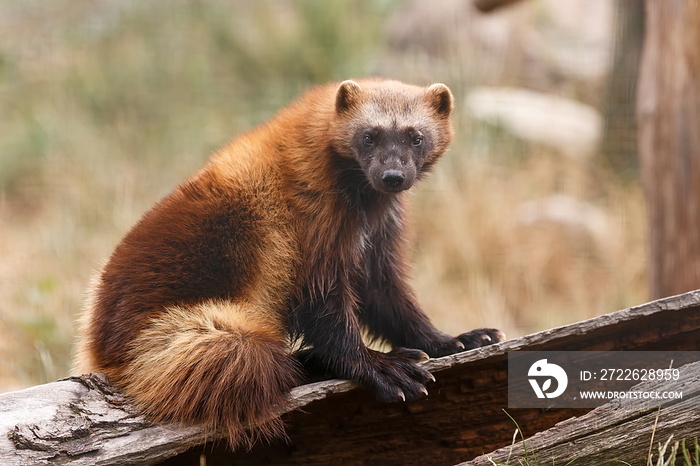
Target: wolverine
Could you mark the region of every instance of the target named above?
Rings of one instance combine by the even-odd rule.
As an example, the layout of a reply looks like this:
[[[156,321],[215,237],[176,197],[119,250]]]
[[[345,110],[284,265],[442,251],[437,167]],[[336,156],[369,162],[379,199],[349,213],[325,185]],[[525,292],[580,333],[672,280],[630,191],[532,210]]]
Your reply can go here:
[[[242,135],[215,153],[203,168],[150,209],[116,247],[94,282],[82,317],[75,372],[103,372],[152,421],[204,426],[208,432],[220,432],[233,446],[285,435],[278,413],[292,388],[314,374],[353,380],[383,401],[409,401],[427,395],[426,383],[435,378],[418,363],[430,357],[439,357],[503,340],[501,331],[485,327],[453,337],[436,329],[418,304],[407,280],[408,265],[404,215],[405,192],[428,173],[448,147],[453,133],[450,117],[455,100],[444,83],[421,87],[378,78],[344,81],[314,88],[262,125]],[[388,353],[371,349],[363,342],[363,335],[386,344]]]

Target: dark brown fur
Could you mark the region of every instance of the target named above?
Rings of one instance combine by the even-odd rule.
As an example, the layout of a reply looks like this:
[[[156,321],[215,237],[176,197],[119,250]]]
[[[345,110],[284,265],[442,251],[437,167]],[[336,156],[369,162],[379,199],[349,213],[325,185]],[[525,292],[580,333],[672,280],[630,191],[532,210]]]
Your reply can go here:
[[[415,363],[429,356],[441,356],[496,341],[503,336],[495,329],[480,329],[453,338],[435,329],[417,304],[406,278],[402,193],[427,172],[451,141],[452,96],[444,84],[422,88],[382,79],[326,85],[308,92],[266,124],[238,138],[215,154],[207,166],[150,210],[122,240],[94,284],[92,298],[84,316],[77,370],[104,372],[154,420],[189,424],[202,423],[211,429],[221,429],[233,444],[283,434],[277,412],[291,388],[302,380],[303,370],[351,379],[374,391],[380,400],[416,399],[426,393],[425,384],[433,377]],[[372,337],[391,344],[395,350],[385,354],[367,348],[360,337],[363,326]],[[291,341],[298,340],[303,350],[290,356]]]

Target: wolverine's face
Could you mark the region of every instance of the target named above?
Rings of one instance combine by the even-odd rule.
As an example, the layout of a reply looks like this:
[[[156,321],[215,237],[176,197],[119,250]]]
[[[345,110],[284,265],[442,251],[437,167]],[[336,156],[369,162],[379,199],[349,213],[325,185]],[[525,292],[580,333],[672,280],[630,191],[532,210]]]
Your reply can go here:
[[[371,186],[378,191],[393,193],[408,189],[434,164],[450,142],[452,134],[450,115],[453,104],[452,94],[444,84],[437,84],[424,88],[391,81],[363,81],[362,87],[354,81],[344,81],[338,88],[335,105],[337,121],[332,129],[334,147],[342,154],[352,157],[357,161]]]
[[[399,192],[410,188],[413,184],[423,165],[430,143],[426,138],[425,132],[413,127],[385,127],[377,126],[358,130],[353,139],[353,146],[359,163],[373,188],[386,192]]]

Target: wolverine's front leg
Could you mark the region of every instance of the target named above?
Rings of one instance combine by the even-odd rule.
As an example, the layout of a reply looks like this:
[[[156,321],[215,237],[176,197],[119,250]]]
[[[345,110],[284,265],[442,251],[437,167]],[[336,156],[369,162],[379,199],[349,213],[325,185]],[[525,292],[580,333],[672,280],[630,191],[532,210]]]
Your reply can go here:
[[[427,394],[426,382],[435,380],[429,372],[418,365],[420,361],[426,360],[429,356],[422,351],[415,349],[397,348],[387,354],[369,349],[364,345],[352,302],[344,298],[342,290],[336,289],[322,298],[309,300],[295,310],[296,318],[303,334],[303,342],[308,348],[298,354],[299,359],[307,370],[330,377],[344,378],[355,381],[364,387],[373,391],[379,400],[386,401],[413,400]]]
[[[429,319],[416,303],[410,290],[399,287],[388,287],[381,288],[381,292],[369,292],[361,316],[362,322],[367,328],[371,335],[386,341],[395,347],[404,347],[421,349],[432,357],[439,357],[499,342],[505,340],[505,335],[497,329],[489,328],[481,328],[460,334],[454,337],[438,330],[433,326]]]
[[[402,242],[400,215],[388,216],[381,229],[372,237],[372,246],[366,258],[365,282],[362,295],[364,305],[360,317],[362,323],[373,336],[386,341],[396,347],[407,347],[421,349],[433,357],[437,357],[491,344],[504,340],[505,336],[501,331],[491,328],[480,328],[453,337],[436,329],[418,305],[413,293],[404,275],[407,267],[403,260],[403,251],[405,247]]]

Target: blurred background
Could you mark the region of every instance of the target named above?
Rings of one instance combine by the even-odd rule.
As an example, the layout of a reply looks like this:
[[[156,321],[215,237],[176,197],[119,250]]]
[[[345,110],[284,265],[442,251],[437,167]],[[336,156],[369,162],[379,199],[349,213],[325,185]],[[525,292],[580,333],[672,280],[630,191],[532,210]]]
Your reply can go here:
[[[475,10],[472,0],[297,0],[172,0],[165,2],[134,0],[0,0],[0,392],[48,381],[69,375],[75,322],[90,278],[145,210],[201,166],[216,147],[261,122],[313,84],[376,74],[418,84],[444,82],[454,91],[456,140],[431,177],[412,193],[414,284],[421,303],[439,328],[453,334],[481,326],[500,327],[512,338],[648,301],[645,209],[636,156],[634,119],[635,83],[642,27],[641,1],[527,0],[487,14]]]

